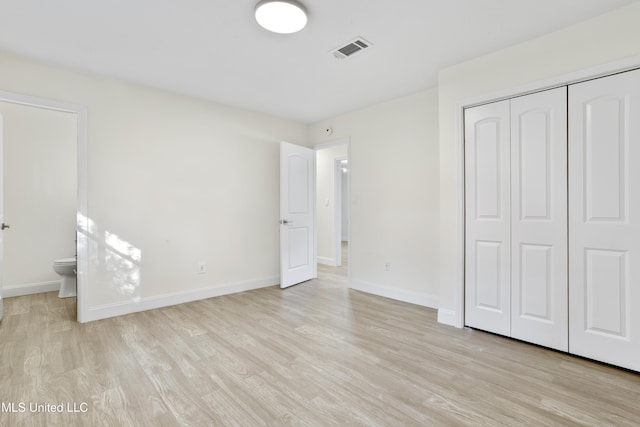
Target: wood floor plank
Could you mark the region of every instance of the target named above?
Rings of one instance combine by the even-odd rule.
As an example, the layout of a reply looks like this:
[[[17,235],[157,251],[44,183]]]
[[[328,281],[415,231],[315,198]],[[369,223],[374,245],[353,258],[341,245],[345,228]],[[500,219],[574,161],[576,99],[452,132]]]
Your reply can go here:
[[[59,299],[52,293],[5,299],[5,317],[0,324],[0,398],[5,407],[0,414],[1,426],[114,426],[330,426],[583,425],[640,426],[640,374],[630,372],[491,334],[439,325],[434,310],[350,290],[344,275],[347,267],[319,267],[319,278],[284,290],[272,287],[84,324],[75,323],[75,299]],[[86,403],[86,413],[10,412],[6,405],[23,403],[75,404]]]

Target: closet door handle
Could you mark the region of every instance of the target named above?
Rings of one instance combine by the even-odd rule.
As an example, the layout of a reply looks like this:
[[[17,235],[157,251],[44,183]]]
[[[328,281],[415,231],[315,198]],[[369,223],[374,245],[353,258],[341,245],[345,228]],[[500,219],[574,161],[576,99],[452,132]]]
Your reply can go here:
[[[0,229],[2,230],[9,229],[10,227],[10,225],[8,224],[2,223]]]

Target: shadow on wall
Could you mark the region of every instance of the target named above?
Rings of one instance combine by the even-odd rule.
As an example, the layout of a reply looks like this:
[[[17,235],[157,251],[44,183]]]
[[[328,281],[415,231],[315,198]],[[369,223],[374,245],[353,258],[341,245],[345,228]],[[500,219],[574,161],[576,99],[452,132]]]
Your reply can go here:
[[[140,300],[140,280],[141,250],[128,242],[124,240],[117,235],[106,230],[102,233],[91,218],[81,217],[78,226],[79,232],[87,238],[87,243],[98,259],[103,259],[107,278],[110,284],[109,288],[116,291],[118,294],[128,296],[134,301]],[[82,226],[86,223],[86,229]]]

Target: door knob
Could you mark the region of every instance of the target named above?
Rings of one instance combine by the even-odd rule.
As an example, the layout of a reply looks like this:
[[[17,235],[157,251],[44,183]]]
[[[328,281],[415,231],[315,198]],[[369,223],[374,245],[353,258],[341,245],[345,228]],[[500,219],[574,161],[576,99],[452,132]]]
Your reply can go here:
[[[8,224],[2,223],[0,229],[2,230],[9,229],[10,227],[10,225]]]
[[[285,225],[290,223],[290,221],[283,219],[284,220],[280,220],[280,224]]]

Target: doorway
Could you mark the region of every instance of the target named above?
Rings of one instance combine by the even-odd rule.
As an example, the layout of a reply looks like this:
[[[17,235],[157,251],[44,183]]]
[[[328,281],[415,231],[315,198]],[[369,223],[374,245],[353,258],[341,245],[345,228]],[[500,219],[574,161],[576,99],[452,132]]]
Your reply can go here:
[[[350,178],[349,139],[342,139],[337,141],[320,145],[314,147],[316,151],[316,207],[317,229],[317,258],[319,275],[325,274],[338,275],[346,278],[349,274],[350,209]]]
[[[69,258],[77,254],[77,290],[76,309],[78,322],[84,319],[86,297],[85,280],[87,272],[86,235],[82,233],[87,216],[86,177],[86,109],[80,106],[8,92],[0,92],[0,104],[4,105],[3,135],[7,127],[16,129],[19,121],[24,139],[18,144],[11,143],[5,134],[4,143],[4,153],[0,152],[0,159],[7,169],[1,172],[5,176],[4,185],[0,187],[0,197],[11,202],[4,205],[4,215],[0,211],[0,217],[6,225],[0,237],[0,267],[4,267],[4,275],[11,283],[0,283],[0,313],[2,313],[2,297],[25,295],[56,290],[59,283],[57,275],[53,270],[53,260],[60,258]],[[45,124],[47,129],[60,129],[60,141],[55,141],[39,126],[33,126],[31,119]],[[23,169],[32,169],[28,176],[19,177]],[[38,212],[48,217],[44,220],[36,221]],[[16,257],[17,253],[27,250],[29,255]],[[11,251],[2,251],[4,244],[11,245]],[[59,239],[51,235],[59,232],[65,235]],[[10,166],[6,162],[6,155],[12,155]],[[22,163],[27,160],[31,166],[22,168]],[[50,214],[55,211],[57,216],[53,219]],[[14,161],[15,156],[23,156]]]
[[[336,267],[340,268],[345,276],[347,274],[348,264],[349,230],[349,162],[348,155],[335,160],[335,212],[336,216],[335,220],[336,228],[335,232],[337,245],[336,252]]]

